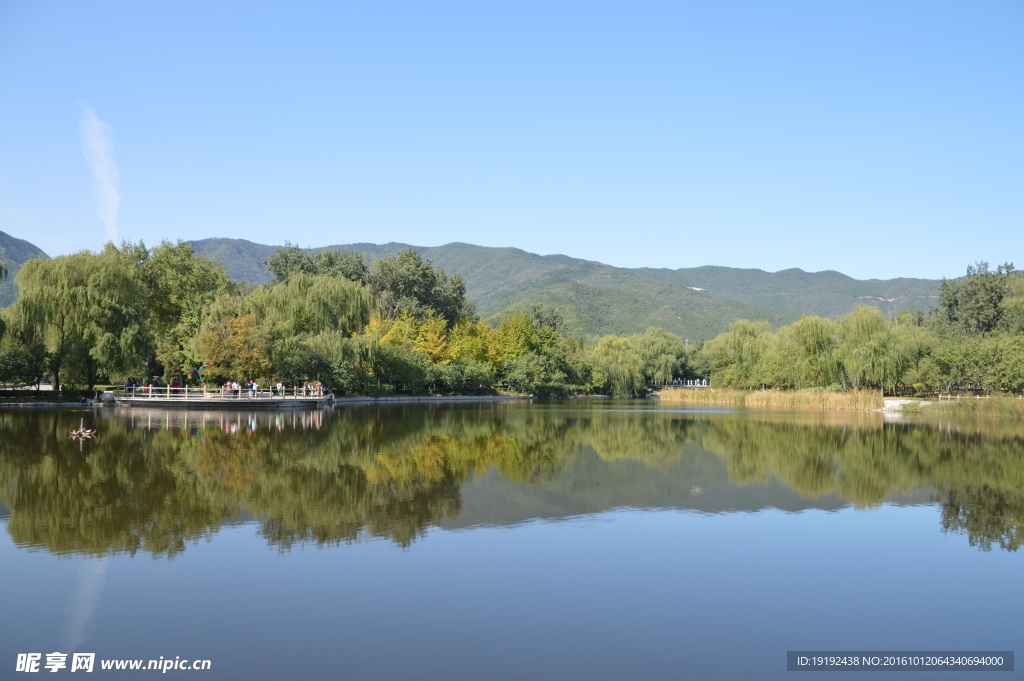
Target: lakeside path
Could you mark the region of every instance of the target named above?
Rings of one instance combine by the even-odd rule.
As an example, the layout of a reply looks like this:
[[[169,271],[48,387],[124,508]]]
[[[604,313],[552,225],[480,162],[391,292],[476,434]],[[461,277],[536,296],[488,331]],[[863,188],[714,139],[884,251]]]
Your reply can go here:
[[[333,405],[383,403],[426,403],[449,402],[494,402],[532,400],[537,398],[529,396],[427,396],[366,397],[334,397]],[[129,404],[117,404],[113,402],[91,400],[87,402],[36,402],[32,401],[18,402],[10,401],[0,402],[0,408],[100,408],[106,406],[133,406]],[[240,407],[252,406],[253,403],[243,399],[227,403],[205,404],[208,408]],[[160,398],[151,398],[137,405],[153,407],[165,406],[156,401]],[[181,406],[187,406],[199,408],[203,407],[205,403],[195,400],[190,402],[182,402]],[[266,405],[271,407],[276,406],[286,407],[292,405],[282,402],[277,402]]]

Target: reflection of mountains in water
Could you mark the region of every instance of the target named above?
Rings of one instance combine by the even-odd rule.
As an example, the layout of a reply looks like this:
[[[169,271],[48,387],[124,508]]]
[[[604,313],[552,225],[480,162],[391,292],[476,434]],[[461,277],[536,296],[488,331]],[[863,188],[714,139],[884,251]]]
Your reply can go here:
[[[374,406],[286,413],[105,410],[90,417],[100,419],[98,440],[83,445],[66,440],[66,431],[78,424],[79,412],[0,413],[0,500],[10,511],[7,529],[18,544],[64,553],[146,552],[171,556],[226,524],[254,518],[268,543],[285,549],[297,543],[331,544],[381,536],[406,546],[429,528],[516,523],[535,518],[564,518],[624,507],[682,509],[710,513],[778,508],[784,511],[940,501],[945,529],[966,532],[975,544],[1016,549],[1024,486],[1024,446],[1016,433],[973,433],[929,426],[883,425],[878,415],[812,417],[763,414],[697,414],[674,410],[496,404]]]

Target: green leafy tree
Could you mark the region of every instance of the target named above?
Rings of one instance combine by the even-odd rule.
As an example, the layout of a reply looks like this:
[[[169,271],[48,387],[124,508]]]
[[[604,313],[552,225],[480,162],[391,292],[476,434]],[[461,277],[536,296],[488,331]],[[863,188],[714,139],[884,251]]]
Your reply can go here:
[[[1024,336],[993,335],[985,338],[960,338],[946,341],[936,350],[934,359],[938,369],[938,374],[945,390],[950,390],[957,386],[977,386],[986,391],[1001,390],[1013,392],[1024,391]]]
[[[238,287],[228,278],[225,268],[206,257],[194,254],[192,246],[179,240],[176,244],[164,240],[155,248],[149,249],[142,243],[123,242],[120,248],[108,243],[104,254],[119,259],[137,272],[145,285],[140,295],[144,293],[149,322],[155,336],[157,358],[171,371],[201,363],[201,358],[195,356],[192,340],[200,329],[205,311],[218,295],[232,293]]]
[[[1008,331],[1013,334],[1018,335],[1024,334],[1024,272],[1014,271],[1013,276],[1008,279],[1007,292],[1000,304],[1002,308],[1002,318]]]
[[[779,378],[777,384],[798,388],[827,386],[839,382],[839,368],[835,353],[837,328],[834,321],[815,316],[806,316],[791,325],[779,329],[774,350],[776,357],[776,372]]]
[[[497,332],[498,345],[502,359],[509,361],[514,361],[526,354],[536,351],[540,345],[536,330],[531,321],[529,313],[521,312],[509,315],[502,319]]]
[[[352,365],[359,362],[365,347],[353,338],[369,321],[373,303],[372,295],[366,286],[341,277],[317,276],[295,273],[285,283],[265,286],[219,297],[208,309],[197,346],[197,352],[203,361],[213,361],[210,352],[214,347],[210,333],[223,335],[229,320],[249,316],[258,324],[260,337],[264,339],[267,364],[257,373],[241,372],[251,377],[283,378],[295,383],[305,379],[337,382],[350,373]],[[238,378],[238,368],[230,377]]]
[[[905,360],[904,372],[901,381],[921,389],[929,389],[935,386],[939,372],[935,359],[935,355],[939,342],[926,326],[924,315],[921,311],[911,311],[902,314],[895,320],[893,329]]]
[[[197,340],[199,350],[209,363],[209,373],[219,375],[241,381],[247,378],[261,378],[267,375],[272,367],[269,357],[269,341],[251,313],[229,318],[222,329],[206,331],[200,334]]]
[[[907,363],[898,339],[892,328],[887,324],[878,308],[859,305],[849,314],[844,316],[839,322],[837,355],[841,363],[840,376],[844,384],[856,390],[864,387],[893,388],[902,376]]]
[[[136,270],[111,253],[96,254],[85,251],[73,255],[31,260],[23,265],[16,278],[20,291],[19,299],[12,308],[10,317],[24,342],[42,345],[50,361],[49,371],[56,387],[64,377],[92,388],[101,374],[126,371],[139,367],[152,352],[155,342],[148,321],[146,284]]]
[[[567,325],[563,317],[554,307],[544,304],[535,304],[529,308],[528,313],[532,324],[537,331],[546,330],[558,335],[565,335],[567,332]]]
[[[1005,310],[1002,301],[1013,293],[1009,284],[1010,279],[1019,276],[1010,262],[991,271],[987,262],[979,262],[973,266],[968,266],[966,276],[952,280],[943,280],[940,285],[940,312],[945,321],[952,329],[970,336],[983,335],[1002,329]]]
[[[418,252],[410,248],[390,257],[376,260],[368,275],[368,280],[377,299],[378,311],[383,318],[394,319],[404,310],[421,319],[426,317],[431,309],[451,327],[462,317],[475,318],[474,307],[465,299],[465,282],[459,274],[447,275],[443,269],[433,267],[429,260],[424,260]]]
[[[739,320],[730,325],[729,331],[722,334],[706,344],[705,351],[711,358],[711,374],[714,385],[720,387],[752,388],[765,387],[770,384],[770,377],[767,368],[767,361],[773,340],[769,324],[765,322],[752,322],[745,320]]]
[[[449,340],[455,361],[468,361],[495,366],[500,362],[501,350],[498,338],[495,332],[485,320],[478,320],[474,325],[466,318],[462,318],[452,328],[449,336]]]
[[[683,341],[677,336],[659,328],[650,327],[644,333],[631,336],[630,340],[640,359],[643,379],[648,382],[667,382],[683,376],[686,370],[687,354]]]
[[[369,270],[364,259],[359,253],[344,251],[302,249],[298,246],[286,241],[285,246],[276,248],[273,256],[264,261],[267,271],[274,275],[275,283],[284,283],[294,274],[300,273],[309,276],[318,276],[341,277],[355,282],[366,283]]]
[[[0,342],[0,384],[14,383],[32,385],[38,385],[46,375],[49,364],[49,358],[43,346],[38,343],[26,343],[12,333]]]
[[[390,344],[382,344],[374,350],[372,364],[372,376],[377,378],[378,386],[389,385],[402,392],[417,393],[424,391],[427,385],[435,381],[439,371],[432,367],[426,355],[406,345]]]
[[[533,352],[528,352],[512,360],[507,362],[504,367],[505,380],[511,389],[521,393],[539,396],[546,396],[543,388],[551,383],[551,379],[547,365],[539,355]]]
[[[595,346],[593,352],[595,365],[602,373],[612,394],[616,396],[631,396],[643,390],[644,384],[642,371],[643,363],[633,344],[628,338],[608,335],[601,338]]]

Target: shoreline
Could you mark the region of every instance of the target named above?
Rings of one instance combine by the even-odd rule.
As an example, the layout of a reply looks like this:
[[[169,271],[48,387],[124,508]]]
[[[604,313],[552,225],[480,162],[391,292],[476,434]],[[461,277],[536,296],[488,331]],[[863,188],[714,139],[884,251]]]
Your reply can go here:
[[[10,401],[0,402],[0,409],[5,408],[27,408],[31,407],[62,408],[70,408],[74,407],[81,408],[98,408],[104,406],[101,402],[93,400],[84,403],[80,402],[22,402]]]
[[[269,410],[285,408],[292,409],[302,406],[287,403],[283,401],[270,401],[258,403],[244,399],[211,403],[198,400],[178,400],[161,402],[158,398],[148,398],[135,403],[90,400],[86,402],[37,402],[33,401],[19,402],[0,402],[0,408],[85,408],[94,409],[108,407],[132,408],[139,407],[162,408],[204,408],[211,410],[256,407]],[[496,402],[526,400],[536,400],[535,396],[516,396],[500,395],[478,396],[401,396],[379,397],[364,396],[336,397],[330,404],[314,405],[318,408],[324,406],[336,406],[346,404],[466,402]]]
[[[730,389],[714,389],[707,392],[674,391],[658,396],[666,403],[699,406],[721,406],[800,411],[855,411],[880,413],[888,419],[897,419],[907,416],[948,416],[1016,421],[1024,420],[1024,399],[1012,396],[1000,396],[951,400],[938,400],[926,397],[883,397],[878,391],[868,390],[844,393],[836,391],[790,390],[745,391]]]
[[[435,402],[488,402],[522,400],[533,400],[538,398],[531,396],[508,396],[504,395],[484,396],[434,396],[429,395],[425,396],[364,397],[335,397],[334,406],[345,403],[353,404],[360,403],[375,403],[379,402],[390,403]]]
[[[697,390],[672,388],[664,389],[658,393],[658,398],[667,403],[707,406],[726,406],[768,409],[812,411],[881,411],[885,405],[881,392],[873,390],[863,390],[846,392],[836,391],[820,391],[815,389],[799,390],[757,390],[751,391],[727,388],[708,388]]]

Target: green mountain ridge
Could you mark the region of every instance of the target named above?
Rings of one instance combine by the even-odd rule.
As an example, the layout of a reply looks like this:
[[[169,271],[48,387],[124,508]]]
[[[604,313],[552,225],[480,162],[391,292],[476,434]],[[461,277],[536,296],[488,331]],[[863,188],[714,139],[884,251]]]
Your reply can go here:
[[[539,255],[512,247],[495,248],[457,242],[435,247],[417,247],[402,243],[373,244],[364,242],[321,247],[326,249],[357,251],[371,261],[412,248],[444,270],[464,276],[468,299],[475,304],[480,315],[494,323],[504,315],[541,303],[554,307],[564,316],[573,335],[591,340],[607,333],[632,334],[651,326],[662,327],[695,343],[721,333],[736,319],[768,320],[774,327],[793,322],[802,315],[836,316],[851,311],[857,302],[876,306],[889,316],[907,309],[927,309],[937,302],[939,281],[921,279],[857,280],[835,271],[807,272],[795,268],[772,273],[761,270],[710,266],[690,268],[622,268],[564,255]],[[233,279],[255,284],[271,280],[262,261],[274,254],[275,247],[242,239],[212,238],[189,242],[197,253],[219,260]],[[49,256],[29,242],[0,232],[0,260],[7,262],[11,276],[0,284],[0,306],[11,305],[18,295],[13,279],[24,260]]]
[[[567,320],[571,333],[591,338],[608,333],[636,333],[650,326],[659,326],[696,342],[716,336],[738,318],[767,320],[774,326],[788,324],[806,314],[834,316],[851,311],[857,302],[879,307],[888,315],[908,309],[928,309],[937,299],[939,281],[917,279],[857,280],[835,271],[811,273],[796,269],[772,273],[761,270],[710,266],[678,269],[622,268],[563,255],[540,255],[509,247],[485,247],[456,242],[436,247],[420,247],[393,242],[385,244],[359,243],[331,245],[322,249],[358,251],[372,261],[411,248],[449,273],[459,273],[466,280],[467,298],[476,304],[479,314],[491,321],[539,302],[554,306]],[[209,239],[191,242],[196,251],[220,259],[232,278],[259,284],[270,279],[260,260],[273,254],[273,247],[233,239]]]
[[[324,249],[358,251],[372,261],[412,247],[436,265],[451,273],[460,273],[466,281],[467,298],[475,304],[479,314],[493,323],[508,313],[523,310],[536,303],[550,304],[565,317],[569,330],[574,336],[592,339],[608,333],[629,334],[641,331],[650,326],[658,326],[696,342],[712,337],[726,330],[731,322],[741,318],[767,319],[775,326],[792,322],[799,318],[798,314],[725,300],[671,284],[655,281],[635,271],[562,255],[543,256],[512,248],[490,248],[455,242],[439,247],[418,247],[394,242],[382,245],[363,243],[328,246]],[[272,248],[249,243],[231,246],[218,239],[208,245],[206,240],[192,243],[197,252],[221,259],[232,278],[243,280],[243,273],[253,271],[255,264],[251,259],[235,269],[224,257],[233,253],[272,254]],[[269,281],[265,271],[261,277],[251,279],[252,284]]]
[[[0,262],[5,263],[9,271],[7,279],[0,281],[0,307],[10,306],[17,298],[18,290],[14,280],[16,274],[25,261],[38,257],[49,258],[41,249],[25,240],[16,238],[0,231]]]
[[[851,301],[878,306],[887,314],[895,314],[910,309],[925,309],[937,303],[939,281],[909,278],[858,280],[832,270],[811,273],[795,268],[769,273],[762,270],[705,266],[678,270],[642,268],[638,270],[652,279],[686,287],[699,287],[718,296],[751,304],[778,308],[809,315],[834,316],[846,313],[852,308]]]

